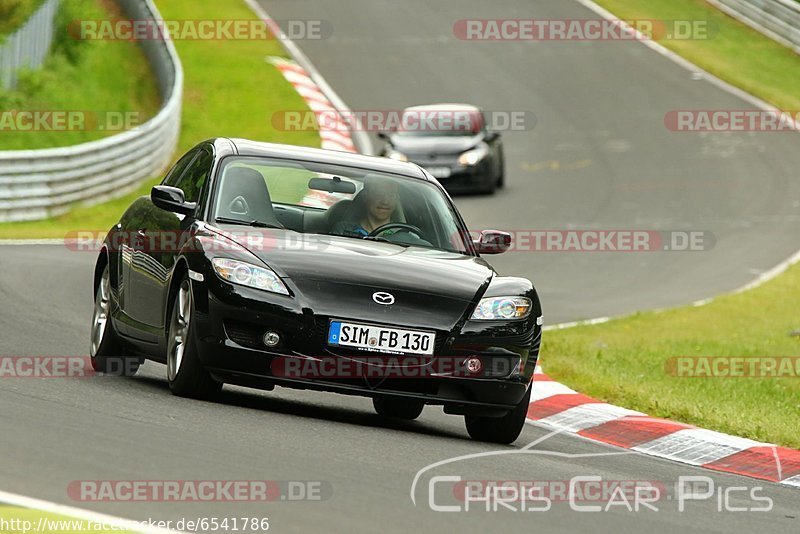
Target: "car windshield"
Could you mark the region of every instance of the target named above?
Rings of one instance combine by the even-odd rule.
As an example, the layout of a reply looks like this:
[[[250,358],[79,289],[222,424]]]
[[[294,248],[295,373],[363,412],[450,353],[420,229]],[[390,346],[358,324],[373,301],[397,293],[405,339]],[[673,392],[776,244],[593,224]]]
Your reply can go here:
[[[219,223],[283,228],[306,234],[334,235],[348,238],[388,242],[405,247],[415,246],[467,254],[466,235],[450,203],[440,189],[427,181],[363,169],[310,162],[259,157],[231,157],[225,159],[219,173],[212,219]]]
[[[432,108],[424,107],[407,109],[403,112],[400,125],[396,132],[397,135],[418,137],[463,136],[473,136],[479,133],[484,127],[484,120],[483,115],[478,109],[460,108],[449,108],[444,106]]]

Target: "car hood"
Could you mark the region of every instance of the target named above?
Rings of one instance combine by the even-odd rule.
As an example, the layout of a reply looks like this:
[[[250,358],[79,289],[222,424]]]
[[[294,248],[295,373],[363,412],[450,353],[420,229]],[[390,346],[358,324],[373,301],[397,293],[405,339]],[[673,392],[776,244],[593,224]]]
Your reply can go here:
[[[393,244],[333,236],[303,234],[282,230],[268,230],[261,246],[243,243],[250,251],[284,278],[304,307],[309,308],[315,315],[432,329],[452,330],[485,292],[495,273],[485,261],[477,257],[417,247],[404,248]],[[372,295],[377,292],[389,292],[396,298],[393,305],[383,305],[375,302]]]
[[[479,134],[474,136],[414,136],[393,134],[390,139],[390,143],[395,149],[407,155],[426,154],[459,154],[476,146],[483,140],[483,135]]]

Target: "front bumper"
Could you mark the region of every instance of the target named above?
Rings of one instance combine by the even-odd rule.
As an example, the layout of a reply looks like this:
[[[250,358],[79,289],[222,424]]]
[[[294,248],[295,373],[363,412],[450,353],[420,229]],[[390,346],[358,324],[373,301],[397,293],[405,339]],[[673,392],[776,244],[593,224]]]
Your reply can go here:
[[[501,415],[518,404],[528,391],[536,362],[541,331],[534,321],[488,326],[467,322],[457,333],[438,331],[434,358],[451,362],[477,354],[485,364],[486,374],[477,378],[460,374],[392,373],[374,366],[376,353],[360,353],[327,346],[325,342],[330,317],[315,316],[312,310],[300,306],[296,299],[223,283],[211,275],[206,283],[192,283],[197,308],[194,318],[198,354],[202,363],[213,376],[223,382],[264,389],[280,386],[372,397],[378,396],[416,399],[432,405],[442,405],[447,413],[480,415]],[[371,371],[357,376],[353,374],[329,376],[286,374],[287,361],[293,364],[315,362],[359,363],[358,369],[367,368]],[[283,342],[269,350],[261,341],[266,330],[278,332]],[[350,371],[355,365],[342,365]]]
[[[454,161],[441,162],[422,160],[416,160],[410,157],[410,161],[426,169],[450,192],[457,192],[461,191],[468,192],[487,189],[492,185],[492,181],[496,178],[492,176],[489,158],[485,158],[476,165],[468,167],[463,166]],[[430,169],[438,169],[447,168],[449,176],[438,176]]]

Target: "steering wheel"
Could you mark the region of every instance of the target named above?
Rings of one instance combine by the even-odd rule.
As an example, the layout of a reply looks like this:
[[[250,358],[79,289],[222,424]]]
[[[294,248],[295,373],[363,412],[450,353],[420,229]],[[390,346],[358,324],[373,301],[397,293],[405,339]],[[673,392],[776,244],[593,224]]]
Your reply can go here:
[[[399,222],[390,222],[372,230],[368,235],[368,237],[376,237],[388,230],[395,229],[403,229],[415,234],[421,239],[423,235],[422,231],[417,227],[413,225],[407,223]]]

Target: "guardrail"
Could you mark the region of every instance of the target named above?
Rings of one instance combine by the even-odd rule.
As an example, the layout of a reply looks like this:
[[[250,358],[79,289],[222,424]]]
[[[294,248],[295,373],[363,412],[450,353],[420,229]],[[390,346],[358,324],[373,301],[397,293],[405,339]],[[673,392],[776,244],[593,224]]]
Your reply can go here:
[[[36,220],[64,213],[76,204],[92,204],[120,196],[136,188],[140,181],[162,172],[171,160],[178,139],[182,104],[183,73],[181,64],[171,39],[166,38],[141,41],[142,46],[157,80],[163,104],[155,117],[134,129],[103,139],[69,147],[37,150],[0,151],[0,222]],[[162,19],[151,0],[116,0],[130,19]]]
[[[712,5],[775,40],[793,49],[796,53],[800,53],[800,3],[794,0],[706,0]]]
[[[12,88],[16,86],[18,71],[22,68],[37,68],[41,66],[48,55],[54,34],[54,26],[55,16],[59,6],[59,0],[48,0],[39,7],[22,26],[0,42],[0,87],[7,88]]]

